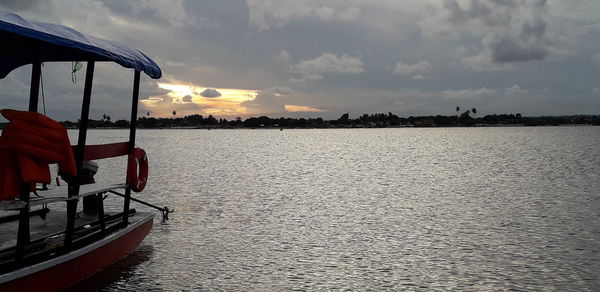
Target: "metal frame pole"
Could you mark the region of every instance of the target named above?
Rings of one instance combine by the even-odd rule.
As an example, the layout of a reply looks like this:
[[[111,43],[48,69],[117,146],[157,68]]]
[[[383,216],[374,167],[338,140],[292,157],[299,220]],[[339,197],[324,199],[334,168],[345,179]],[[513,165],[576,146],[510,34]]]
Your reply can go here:
[[[130,132],[128,149],[128,153],[131,154],[135,146],[136,130],[137,119],[138,103],[139,95],[140,75],[140,71],[135,70],[134,76],[134,80],[132,98],[131,116],[130,123]],[[123,210],[123,225],[127,227],[128,221],[129,211],[131,196],[131,187],[128,186],[125,191]],[[128,168],[130,167],[128,164]]]
[[[69,183],[68,197],[70,198],[79,194],[80,184],[80,178],[85,148],[88,127],[89,111],[91,100],[91,95],[93,78],[95,65],[95,61],[88,61],[87,64],[82,107],[79,125],[78,143],[75,154],[75,160],[77,171],[77,175],[74,181]],[[65,240],[65,246],[68,250],[73,240],[74,227],[76,216],[77,204],[77,200],[69,200],[67,203],[67,224]]]
[[[20,200],[26,203],[26,206],[20,210],[16,250],[16,262],[19,267],[22,263],[22,259],[25,252],[25,245],[29,243],[30,239],[29,205],[29,196],[31,184],[27,183],[21,183],[21,193],[19,197]],[[41,62],[37,61],[32,63],[32,69],[30,91],[29,105],[28,110],[31,112],[37,112],[39,95],[41,68]]]
[[[40,84],[41,68],[41,62],[34,62],[32,65],[31,86],[30,91],[29,107],[29,111],[36,112],[37,112],[38,107],[39,93]]]

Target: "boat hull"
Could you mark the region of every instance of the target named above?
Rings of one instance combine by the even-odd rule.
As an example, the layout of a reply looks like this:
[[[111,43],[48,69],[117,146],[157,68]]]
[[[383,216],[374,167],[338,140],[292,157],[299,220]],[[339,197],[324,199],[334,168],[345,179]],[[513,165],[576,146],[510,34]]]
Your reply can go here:
[[[132,253],[151,230],[153,223],[153,214],[146,214],[139,220],[131,223],[125,228],[87,246],[56,258],[0,276],[0,291],[56,291],[70,287]]]

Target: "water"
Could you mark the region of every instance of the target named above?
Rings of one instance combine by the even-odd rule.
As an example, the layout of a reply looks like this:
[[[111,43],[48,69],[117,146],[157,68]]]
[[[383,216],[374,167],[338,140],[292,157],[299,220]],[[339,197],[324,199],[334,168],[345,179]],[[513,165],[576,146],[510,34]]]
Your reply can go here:
[[[128,291],[219,290],[233,291],[346,290],[492,291],[503,290],[593,291],[600,287],[600,127],[521,127],[515,128],[349,129],[311,130],[139,130],[137,144],[146,149],[150,159],[151,172],[148,187],[139,197],[176,210],[167,224],[157,224],[134,255],[92,278],[78,287]],[[126,141],[127,131],[98,130],[90,133],[91,141]],[[98,180],[118,178],[121,174],[107,171],[102,164]]]

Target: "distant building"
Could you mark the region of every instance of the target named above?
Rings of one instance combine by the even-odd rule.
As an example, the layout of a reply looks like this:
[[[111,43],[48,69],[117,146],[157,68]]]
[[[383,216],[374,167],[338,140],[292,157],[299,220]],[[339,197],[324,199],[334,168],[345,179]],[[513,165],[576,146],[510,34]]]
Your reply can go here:
[[[433,120],[429,119],[424,119],[426,120],[422,120],[416,121],[414,125],[417,127],[433,127],[434,125],[434,124]]]

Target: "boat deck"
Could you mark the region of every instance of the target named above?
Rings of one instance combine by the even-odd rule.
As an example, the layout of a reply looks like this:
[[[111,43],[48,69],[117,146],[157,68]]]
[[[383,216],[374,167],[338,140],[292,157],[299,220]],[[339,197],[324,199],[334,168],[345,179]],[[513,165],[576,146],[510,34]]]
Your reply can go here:
[[[96,194],[126,188],[126,184],[119,184],[105,185],[92,184],[80,186],[79,196],[69,198],[67,194],[67,186],[56,187],[48,190],[38,191],[39,197],[32,196],[29,204],[31,209],[30,212],[38,212],[46,216],[30,215],[30,241],[34,241],[51,235],[60,233],[65,231],[67,219],[66,208],[65,202],[70,200],[77,199]],[[13,220],[8,222],[3,222],[0,226],[0,250],[16,246],[18,227],[18,220]],[[25,207],[27,203],[17,200],[0,201],[0,220],[10,216],[17,216],[19,212],[19,208]],[[75,229],[83,227],[93,222],[98,220],[97,215],[90,216],[84,213],[79,213],[75,222]],[[105,217],[119,213],[117,212],[105,212]],[[46,213],[42,211],[49,203],[50,211]]]
[[[34,216],[30,217],[30,240],[33,241],[64,232],[66,228],[67,216],[66,211],[51,209],[46,215],[46,219],[44,220],[39,216]],[[16,246],[18,227],[18,220],[13,221],[0,224],[0,250],[2,250]],[[75,229],[81,228],[94,222],[97,222],[97,216],[85,216],[87,214],[79,213],[75,222]],[[144,215],[140,213],[135,213],[130,216],[129,222],[134,222]],[[106,212],[104,216],[108,216],[120,213],[118,212]],[[5,215],[2,213],[13,214],[17,214],[17,212],[0,212],[0,214]],[[62,241],[62,237],[56,239]]]

